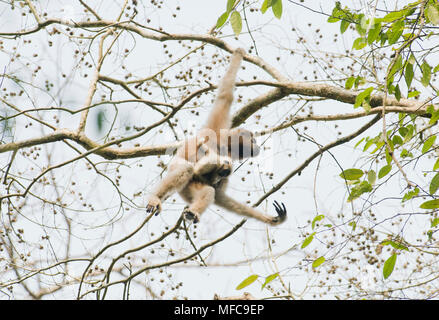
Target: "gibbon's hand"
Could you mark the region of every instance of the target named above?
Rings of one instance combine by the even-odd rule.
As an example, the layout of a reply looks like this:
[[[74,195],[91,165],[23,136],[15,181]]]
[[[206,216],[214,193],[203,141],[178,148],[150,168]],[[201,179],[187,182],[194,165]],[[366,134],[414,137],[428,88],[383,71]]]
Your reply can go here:
[[[199,221],[199,215],[196,213],[190,211],[188,206],[186,206],[183,212],[183,217],[184,215],[185,220],[189,221],[193,221],[193,223],[198,223]]]
[[[146,207],[146,211],[147,213],[151,213],[154,212],[156,216],[157,215],[159,214],[162,208],[161,207],[161,203],[160,199],[156,196],[152,195],[150,198]]]
[[[233,52],[236,54],[241,54],[239,55],[243,56],[247,53],[246,52],[243,48],[238,48]]]
[[[284,203],[280,203],[282,204],[282,208],[276,200],[273,203],[273,204],[278,215],[278,216],[273,218],[272,222],[275,224],[279,224],[286,220],[287,215],[287,211],[285,206]]]

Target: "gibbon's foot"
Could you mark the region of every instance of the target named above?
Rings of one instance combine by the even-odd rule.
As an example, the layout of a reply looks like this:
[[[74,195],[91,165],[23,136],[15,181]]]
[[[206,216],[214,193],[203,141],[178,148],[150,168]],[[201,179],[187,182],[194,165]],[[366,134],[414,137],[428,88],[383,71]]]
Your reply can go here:
[[[287,216],[287,211],[285,206],[284,203],[280,203],[282,204],[282,208],[277,201],[274,201],[273,204],[278,215],[278,216],[272,218],[272,224],[275,225],[279,224],[285,221]]]
[[[159,214],[162,208],[161,207],[161,202],[159,198],[157,196],[153,195],[149,198],[146,208],[146,212],[149,213],[154,212],[156,216],[157,215]]]
[[[184,215],[185,220],[189,221],[193,221],[193,223],[198,223],[199,221],[199,216],[198,214],[193,212],[188,209],[190,208],[185,208],[183,212],[183,217]]]

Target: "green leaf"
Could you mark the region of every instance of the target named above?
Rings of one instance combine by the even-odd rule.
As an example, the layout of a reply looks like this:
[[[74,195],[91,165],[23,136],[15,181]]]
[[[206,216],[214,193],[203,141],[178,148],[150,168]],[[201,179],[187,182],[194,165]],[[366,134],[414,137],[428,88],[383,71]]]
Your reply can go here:
[[[369,113],[371,110],[371,106],[369,102],[369,99],[365,99],[362,104],[362,106],[366,113]]]
[[[362,92],[357,95],[356,100],[354,106],[355,109],[361,105],[362,105],[363,101],[368,98],[369,98],[371,93],[374,89],[373,87],[369,87]]]
[[[405,23],[404,20],[400,20],[396,22],[395,22],[392,27],[388,32],[388,41],[389,45],[391,45],[397,42],[401,36],[404,30]]]
[[[351,77],[348,78],[345,83],[345,88],[347,89],[351,89],[353,87],[355,80],[355,78],[351,76]]]
[[[392,273],[394,269],[395,264],[397,259],[397,255],[395,254],[393,254],[385,261],[383,269],[383,275],[384,279],[387,279]]]
[[[346,180],[357,180],[363,176],[364,172],[360,169],[351,168],[351,169],[344,170],[340,175],[340,177]]]
[[[355,231],[356,227],[356,222],[354,221],[352,221],[347,224],[352,227],[352,231]]]
[[[383,33],[383,31],[380,35],[380,46],[384,46],[384,45],[388,38],[387,33]]]
[[[438,110],[434,110],[434,107],[432,107],[432,111],[430,113],[427,109],[427,112],[431,114],[431,117],[429,123],[430,125],[435,123],[435,122],[439,120],[439,108]]]
[[[398,250],[404,250],[408,251],[409,249],[404,245],[401,242],[397,241],[390,240],[386,240],[381,242],[381,245],[385,246],[386,245],[390,245],[394,248]]]
[[[239,284],[236,288],[236,290],[239,290],[244,288],[248,286],[258,279],[259,276],[255,274],[248,277]]]
[[[359,37],[353,42],[352,49],[359,50],[360,50],[366,46],[367,44],[367,42],[365,38],[363,37]]]
[[[436,227],[439,223],[439,218],[434,218],[433,220],[432,218],[431,224],[431,228],[432,228]]]
[[[418,195],[419,191],[419,189],[417,186],[415,189],[407,192],[403,197],[402,202],[408,201],[409,200]]]
[[[414,55],[412,54],[411,54],[408,59],[408,61],[407,59],[408,63],[412,64],[413,66],[416,62],[416,59]]]
[[[434,172],[435,171],[439,169],[439,158],[438,158],[435,163],[433,167]]]
[[[435,209],[439,208],[439,199],[433,199],[435,200],[430,200],[423,203],[420,206],[421,209]]]
[[[230,16],[230,20],[232,27],[233,30],[236,36],[237,36],[241,33],[242,29],[242,19],[240,13],[237,11],[233,11]]]
[[[405,127],[402,127],[398,129],[399,134],[403,137],[405,137],[409,130]]]
[[[272,4],[272,0],[265,0],[262,5],[261,7],[261,11],[263,15],[271,5]]]
[[[367,140],[363,149],[363,152],[367,151],[367,150],[370,146],[374,144],[374,139],[369,139],[371,140]]]
[[[103,110],[99,110],[97,114],[96,121],[97,128],[99,132],[101,132],[103,128],[103,124],[105,117],[105,112]]]
[[[327,22],[330,23],[334,23],[339,21],[341,19],[331,16],[329,18],[328,16]]]
[[[405,12],[403,11],[394,11],[396,12],[391,12],[385,16],[384,15],[383,21],[386,22],[391,22],[396,20],[399,19],[403,18],[405,16]]]
[[[313,219],[312,224],[312,229],[316,228],[315,227],[316,222],[317,222],[321,220],[326,216],[323,215],[318,215]]]
[[[365,79],[363,78],[365,77],[357,76],[355,79],[354,85],[356,89],[360,86],[366,83]]]
[[[390,172],[392,168],[393,167],[389,164],[385,166],[380,169],[378,174],[378,178],[380,179],[387,175]]]
[[[429,190],[430,194],[435,194],[439,187],[439,173],[437,173],[433,178],[430,183]]]
[[[410,92],[409,92],[407,96],[409,98],[415,97],[421,94],[420,93],[420,92],[415,90]]]
[[[382,18],[383,23],[384,22],[392,22],[396,20],[401,20],[399,19],[404,18],[412,14],[416,9],[416,3],[413,4],[408,6],[407,6],[402,10],[391,12]]]
[[[404,250],[409,251],[408,247],[399,242],[390,241],[392,242],[390,243],[393,248],[400,250]]]
[[[301,246],[301,250],[302,249],[306,247],[313,241],[313,236],[314,238],[315,233],[312,233],[311,235],[306,238],[303,242]]]
[[[379,22],[377,23],[375,23],[373,27],[368,31],[367,40],[367,41],[369,45],[371,44],[378,39],[379,35],[381,31],[381,23]]]
[[[406,143],[408,141],[413,137],[415,129],[413,125],[409,124],[406,128],[408,129],[407,133],[404,137],[404,143]]]
[[[382,148],[384,145],[385,144],[384,141],[378,141],[380,142],[375,142],[376,148],[370,153],[373,154]]]
[[[422,149],[422,154],[426,153],[433,145],[435,141],[437,136],[433,135],[434,136],[430,136],[424,143]]]
[[[229,16],[229,12],[224,12],[218,19],[217,21],[216,28],[219,28],[224,25],[227,20]]]
[[[235,0],[227,0],[227,11],[229,14],[232,10],[235,3]]]
[[[395,88],[395,99],[396,97],[397,101],[400,101],[401,97],[401,92],[399,86],[399,84],[397,84]]]
[[[413,158],[413,154],[406,149],[403,149],[400,154],[401,158],[405,158],[408,157]]]
[[[429,105],[427,108],[427,114],[428,112],[431,116],[429,123],[430,125],[435,123],[435,122],[439,120],[439,107],[436,111],[433,105]]]
[[[365,24],[364,22],[368,20],[365,20],[365,15],[363,14],[356,14],[354,17],[356,21],[355,25],[355,29],[358,33],[360,35],[363,37],[364,37],[365,41],[367,40],[365,36],[368,29],[364,28]]]
[[[402,139],[399,135],[395,135],[392,139],[393,144],[396,145],[401,145],[403,144],[403,140]]]
[[[391,78],[399,71],[402,69],[402,57],[403,56],[399,55],[396,60],[392,67],[392,68],[389,73],[388,77]],[[393,80],[392,81],[393,83]],[[389,84],[388,85],[389,87]]]
[[[392,75],[388,77],[386,85],[388,90],[388,94],[394,94],[395,88],[393,84],[394,79],[394,75]]]
[[[437,8],[433,5],[428,5],[425,10],[425,14],[428,19],[431,23],[435,25],[439,24],[439,12]]]
[[[272,7],[272,11],[275,17],[279,19],[281,18],[282,14],[282,0],[273,0]]]
[[[312,266],[313,268],[317,268],[319,266],[323,263],[325,262],[325,258],[322,256],[313,261]]]
[[[389,152],[387,149],[386,147],[385,154],[386,161],[388,165],[391,164],[392,158],[391,154]],[[388,141],[390,145],[391,142],[392,141]],[[392,149],[393,151],[393,146]]]
[[[343,21],[342,19],[340,26],[340,31],[342,35],[345,31],[346,31],[350,24],[350,21],[349,21],[345,19]]]
[[[412,82],[414,76],[413,65],[414,64],[408,63],[407,62],[405,69],[404,77],[408,88],[410,88],[410,86]]]
[[[374,170],[370,170],[368,173],[368,181],[372,186],[375,183],[376,179],[376,172]]]
[[[261,288],[261,290],[265,288],[266,285],[278,277],[280,275],[277,273],[273,273],[275,274],[270,275],[265,278],[265,281]]]
[[[333,10],[331,15],[327,20],[327,22],[332,23],[339,21],[342,18],[346,16],[346,14],[342,9],[341,11],[340,3],[338,2],[336,2],[336,4]]]
[[[355,186],[351,189],[350,194],[347,200],[349,202],[350,202],[359,197],[363,194],[366,193],[371,192],[373,189],[370,183],[366,181],[362,181],[362,182]]]
[[[431,67],[424,59],[424,61],[421,66],[422,74],[421,82],[425,88],[426,87],[429,85],[431,77]]]
[[[358,141],[355,145],[354,148],[356,148],[366,139],[364,137]]]

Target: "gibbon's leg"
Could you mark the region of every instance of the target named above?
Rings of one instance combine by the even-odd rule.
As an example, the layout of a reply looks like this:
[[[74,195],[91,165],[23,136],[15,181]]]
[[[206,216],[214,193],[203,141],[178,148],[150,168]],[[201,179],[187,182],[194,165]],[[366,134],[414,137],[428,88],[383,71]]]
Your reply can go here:
[[[284,204],[282,202],[282,207],[275,201],[274,203],[275,209],[278,214],[277,216],[268,216],[253,208],[245,205],[233,199],[225,194],[222,188],[225,187],[225,183],[223,186],[216,189],[215,196],[215,204],[228,210],[244,216],[251,217],[271,225],[276,225],[280,224],[285,221],[287,216],[287,212]]]
[[[229,115],[230,107],[233,101],[233,90],[234,90],[237,72],[241,64],[245,52],[242,48],[238,48],[232,55],[229,67],[224,76],[218,88],[218,93],[211,112],[206,123],[205,128],[210,128],[219,135],[220,129],[229,129],[231,124],[230,125]]]
[[[191,220],[195,223],[199,222],[200,217],[203,212],[214,202],[215,198],[215,188],[200,182],[192,181],[184,187],[180,192],[180,194],[190,205],[184,209],[183,213],[186,220]]]
[[[161,203],[174,192],[180,190],[186,186],[188,182],[192,179],[194,173],[194,169],[193,164],[181,158],[176,158],[169,166],[167,175],[161,180],[150,197],[146,208],[147,213],[155,211],[157,215],[161,210]]]

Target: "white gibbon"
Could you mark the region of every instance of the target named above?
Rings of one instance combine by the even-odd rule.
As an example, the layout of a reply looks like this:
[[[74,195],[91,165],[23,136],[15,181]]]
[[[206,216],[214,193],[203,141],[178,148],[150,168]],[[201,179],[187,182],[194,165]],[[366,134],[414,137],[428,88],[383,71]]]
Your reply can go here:
[[[183,213],[186,220],[192,220],[198,222],[202,213],[213,203],[228,210],[244,216],[251,217],[272,225],[280,224],[286,220],[286,209],[284,203],[281,207],[275,200],[273,204],[278,216],[269,216],[253,208],[236,201],[225,193],[228,181],[228,177],[232,171],[232,160],[258,156],[260,150],[251,131],[241,128],[231,128],[230,114],[230,108],[233,101],[233,93],[237,72],[241,64],[245,51],[239,47],[232,55],[230,65],[219,86],[218,93],[212,110],[204,127],[200,129],[195,137],[188,139],[178,149],[168,168],[168,173],[159,183],[150,197],[146,208],[147,212],[160,212],[162,208],[161,203],[176,191],[188,204]]]

